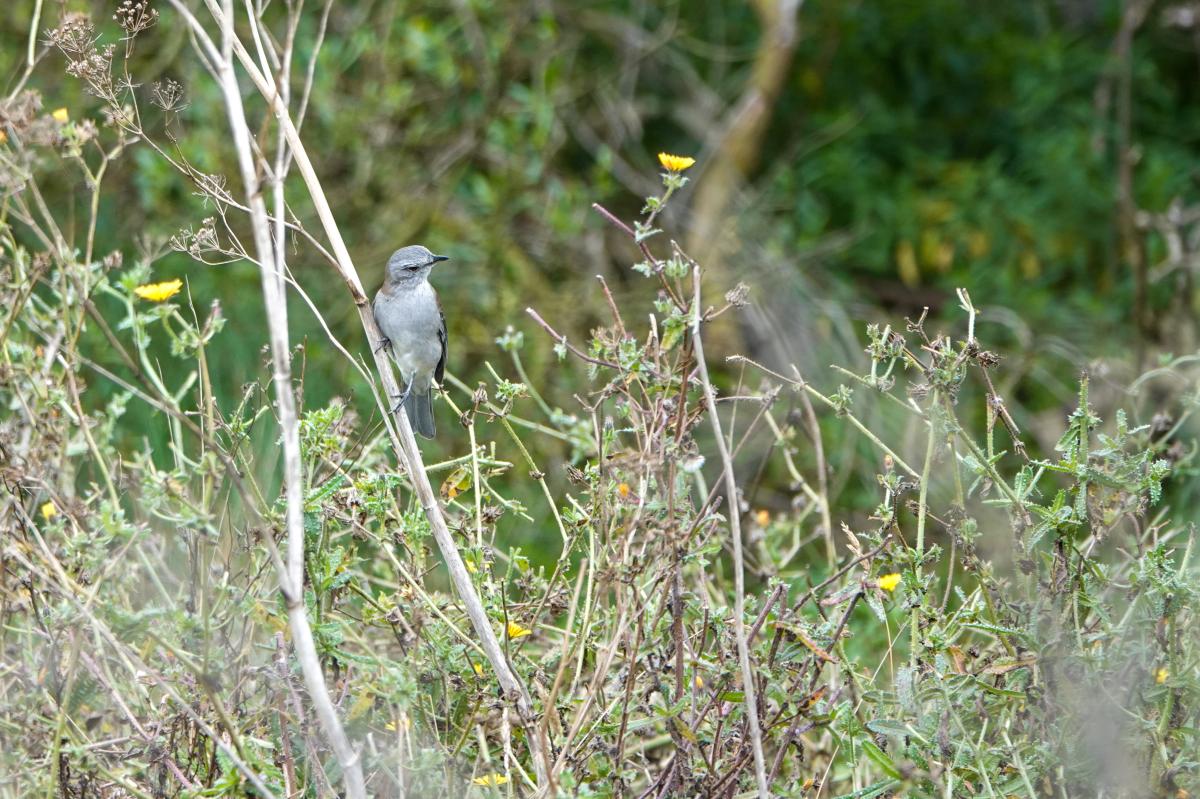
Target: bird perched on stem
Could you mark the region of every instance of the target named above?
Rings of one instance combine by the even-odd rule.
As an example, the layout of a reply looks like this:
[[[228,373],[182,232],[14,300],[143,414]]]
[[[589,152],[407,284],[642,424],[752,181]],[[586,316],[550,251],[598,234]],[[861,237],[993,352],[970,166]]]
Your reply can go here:
[[[373,302],[374,317],[384,337],[382,345],[389,348],[406,385],[392,412],[403,405],[412,428],[426,438],[433,438],[435,434],[432,400],[433,383],[442,381],[446,359],[447,335],[445,320],[435,291],[428,279],[432,266],[449,258],[434,254],[424,246],[410,245],[397,250],[389,259],[384,282]]]

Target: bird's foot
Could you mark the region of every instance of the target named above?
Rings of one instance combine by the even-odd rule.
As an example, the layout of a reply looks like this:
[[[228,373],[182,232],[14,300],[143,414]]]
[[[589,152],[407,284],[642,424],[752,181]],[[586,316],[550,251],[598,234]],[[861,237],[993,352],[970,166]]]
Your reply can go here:
[[[401,409],[411,393],[413,383],[410,381],[404,390],[396,399],[396,403],[391,409],[391,413],[395,414]]]
[[[391,344],[390,339],[383,336],[377,346],[373,349],[373,353],[377,353],[381,350],[388,348],[390,348]]]

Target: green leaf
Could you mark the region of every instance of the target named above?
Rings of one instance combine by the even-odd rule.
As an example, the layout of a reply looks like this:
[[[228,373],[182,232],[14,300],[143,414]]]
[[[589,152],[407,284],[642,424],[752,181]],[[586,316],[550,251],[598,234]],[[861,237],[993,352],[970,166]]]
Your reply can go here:
[[[878,782],[857,791],[835,797],[835,799],[872,799],[894,789],[903,783],[898,779],[890,779],[884,781]]]
[[[903,779],[903,776],[892,760],[882,749],[872,742],[868,740],[864,740],[859,743],[867,757],[877,764],[886,774],[894,779],[899,780]]]
[[[871,731],[880,734],[906,737],[910,735],[907,723],[893,719],[877,719],[867,722],[866,727]]]
[[[305,499],[305,511],[312,512],[318,511],[322,502],[338,490],[348,482],[347,477],[342,474],[336,474],[328,480],[312,491],[308,495]]]

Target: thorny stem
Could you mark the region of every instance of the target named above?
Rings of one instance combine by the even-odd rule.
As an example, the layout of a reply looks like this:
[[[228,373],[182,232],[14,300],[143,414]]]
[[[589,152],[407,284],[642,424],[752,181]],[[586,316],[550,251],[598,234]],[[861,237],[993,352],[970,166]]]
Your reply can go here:
[[[555,330],[532,308],[526,308],[526,313],[530,316],[554,338],[558,343],[566,348],[583,361],[596,365],[620,371],[621,368],[619,364],[590,356],[580,350],[568,341],[566,337]]]
[[[636,244],[649,264],[653,265],[663,287],[675,306],[680,311],[686,310],[686,304],[678,295],[662,271],[662,263],[653,255],[645,241],[638,241],[635,231],[599,203],[593,203],[592,207],[608,221],[628,235]]]

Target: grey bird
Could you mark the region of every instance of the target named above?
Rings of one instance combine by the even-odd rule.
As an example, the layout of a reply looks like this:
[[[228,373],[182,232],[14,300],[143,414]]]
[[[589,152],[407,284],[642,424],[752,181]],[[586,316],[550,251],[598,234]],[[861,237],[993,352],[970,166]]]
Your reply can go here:
[[[447,349],[447,334],[445,321],[436,292],[427,279],[435,263],[448,260],[448,256],[436,255],[422,245],[410,245],[397,250],[388,261],[384,283],[376,295],[373,305],[374,317],[385,339],[381,346],[388,346],[406,385],[393,411],[403,405],[412,428],[425,438],[434,438],[435,432],[432,399],[433,382],[440,384],[443,378]]]

